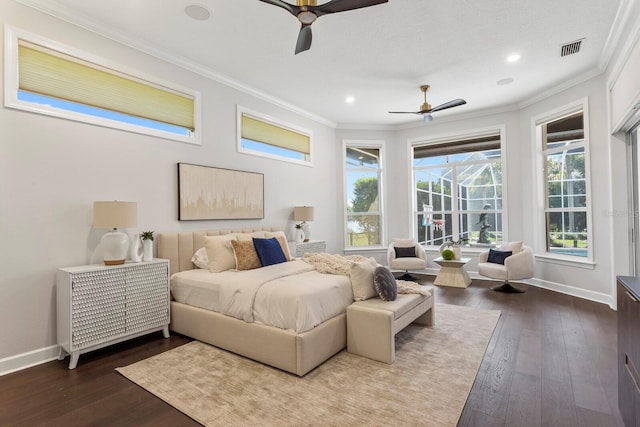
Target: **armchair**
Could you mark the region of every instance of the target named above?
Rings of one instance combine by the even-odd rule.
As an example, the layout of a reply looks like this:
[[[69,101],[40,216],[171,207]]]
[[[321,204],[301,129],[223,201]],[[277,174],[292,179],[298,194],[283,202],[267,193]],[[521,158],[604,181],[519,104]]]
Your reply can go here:
[[[412,239],[396,239],[388,247],[387,257],[389,268],[393,270],[403,270],[404,274],[397,278],[403,280],[415,280],[416,278],[410,275],[408,271],[425,270],[427,265],[427,255],[423,247]]]
[[[505,280],[503,284],[491,287],[494,291],[509,293],[523,293],[525,290],[512,286],[509,282],[511,280],[520,280],[534,277],[534,256],[531,248],[527,246],[522,246],[521,249],[513,248],[503,248],[502,250],[509,250],[514,249],[512,254],[504,259],[504,264],[492,262],[488,262],[490,251],[486,251],[479,254],[478,267],[478,273],[483,276],[495,279]]]

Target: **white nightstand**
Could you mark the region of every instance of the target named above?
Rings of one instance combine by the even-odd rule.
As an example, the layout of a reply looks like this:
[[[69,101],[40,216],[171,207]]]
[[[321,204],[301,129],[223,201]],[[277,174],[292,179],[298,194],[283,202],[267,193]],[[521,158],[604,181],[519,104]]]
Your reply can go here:
[[[326,252],[326,241],[322,240],[311,240],[307,242],[298,243],[294,242],[288,242],[290,251],[293,257],[302,257],[306,253],[315,253]]]
[[[114,266],[90,265],[58,269],[56,278],[57,296],[57,337],[60,348],[59,361],[69,353],[70,357],[69,369],[74,369],[81,354],[129,339],[156,331],[162,331],[165,338],[169,337],[170,308],[169,277],[169,260],[155,259],[149,262],[129,263]]]

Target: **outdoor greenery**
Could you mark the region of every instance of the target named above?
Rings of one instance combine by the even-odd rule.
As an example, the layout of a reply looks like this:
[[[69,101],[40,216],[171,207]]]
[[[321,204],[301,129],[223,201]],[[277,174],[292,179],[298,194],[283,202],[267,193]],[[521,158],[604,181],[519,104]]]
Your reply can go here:
[[[356,180],[354,184],[353,198],[348,209],[349,215],[349,222],[353,221],[357,225],[358,231],[349,227],[349,246],[368,246],[380,244],[380,227],[379,206],[379,200],[378,177],[364,177]],[[373,212],[377,215],[366,215],[367,212]]]

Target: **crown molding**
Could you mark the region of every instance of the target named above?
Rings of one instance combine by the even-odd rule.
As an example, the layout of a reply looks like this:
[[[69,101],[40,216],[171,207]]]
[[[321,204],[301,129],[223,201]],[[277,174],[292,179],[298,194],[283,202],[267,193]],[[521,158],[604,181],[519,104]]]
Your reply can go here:
[[[636,0],[621,0],[620,4],[610,31],[600,56],[598,63],[598,68],[602,70],[606,70],[612,58],[616,48],[619,44],[624,30],[633,15],[630,12]]]

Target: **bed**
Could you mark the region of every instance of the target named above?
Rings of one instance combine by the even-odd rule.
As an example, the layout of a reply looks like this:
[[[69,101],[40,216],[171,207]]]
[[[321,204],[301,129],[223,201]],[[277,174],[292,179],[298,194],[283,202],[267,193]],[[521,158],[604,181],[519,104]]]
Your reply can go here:
[[[344,276],[322,274],[294,263],[303,263],[303,261],[286,262],[286,267],[295,273],[280,275],[273,272],[278,266],[262,267],[265,275],[272,274],[279,286],[291,286],[302,276],[306,284],[310,276],[321,281],[333,280],[336,287],[340,288],[343,307],[338,309],[332,306],[333,315],[316,325],[303,319],[297,327],[278,327],[269,325],[267,320],[257,319],[244,319],[210,310],[205,303],[200,307],[177,301],[173,297],[171,303],[171,329],[176,332],[297,375],[302,376],[332,356],[346,347],[346,301],[353,302],[353,294],[347,297],[345,293],[345,281],[349,282],[349,278]],[[158,257],[170,260],[172,285],[183,276],[221,275],[219,277],[235,274],[239,278],[246,272],[210,273],[205,270],[198,270],[192,261],[193,254],[205,245],[205,236],[222,236],[234,233],[275,232],[278,228],[266,227],[253,228],[159,233],[157,237],[157,247]],[[254,279],[258,276],[254,270],[250,275]],[[256,309],[256,317],[260,315]]]

